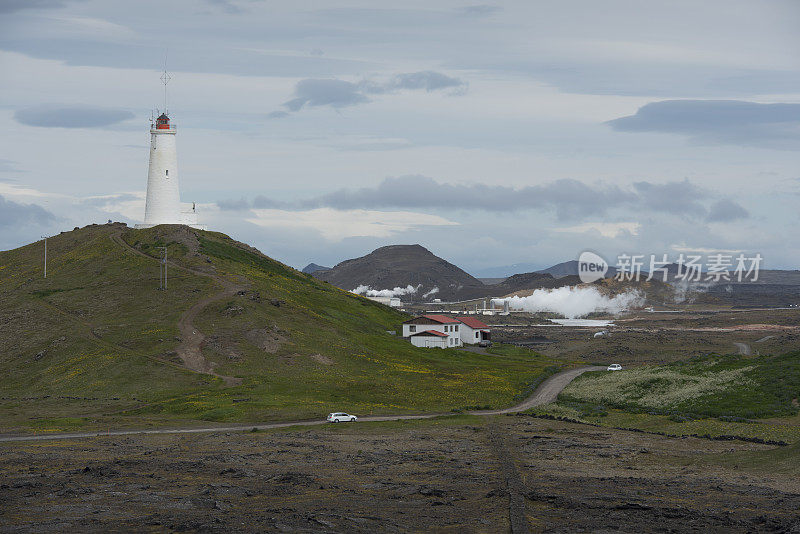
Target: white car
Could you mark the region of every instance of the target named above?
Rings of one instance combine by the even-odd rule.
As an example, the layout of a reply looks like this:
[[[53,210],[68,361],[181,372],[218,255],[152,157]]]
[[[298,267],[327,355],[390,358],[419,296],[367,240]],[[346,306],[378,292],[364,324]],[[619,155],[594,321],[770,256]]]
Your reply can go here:
[[[612,364],[608,366],[607,370],[610,371],[617,371],[622,370],[622,366],[619,364]]]
[[[327,422],[331,422],[335,423],[342,422],[353,422],[357,421],[357,417],[343,412],[336,412],[334,413],[330,413],[327,417]]]

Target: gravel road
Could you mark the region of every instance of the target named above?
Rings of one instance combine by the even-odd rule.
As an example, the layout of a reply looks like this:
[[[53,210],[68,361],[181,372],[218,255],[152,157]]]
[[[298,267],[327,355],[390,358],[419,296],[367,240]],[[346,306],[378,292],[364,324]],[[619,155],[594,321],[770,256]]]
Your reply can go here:
[[[297,426],[310,426],[328,424],[323,420],[306,420],[275,423],[245,424],[226,426],[191,428],[176,428],[137,430],[114,430],[102,432],[59,433],[36,435],[0,435],[0,442],[89,438],[101,436],[119,436],[149,434],[185,434],[248,431],[254,428],[260,430],[282,428]],[[595,366],[588,366],[561,372],[551,377],[538,386],[530,397],[518,405],[504,409],[467,412],[472,415],[497,415],[524,411],[536,406],[553,402],[561,391],[573,380],[583,373],[589,371],[605,370],[605,367]],[[379,416],[369,416],[359,417],[360,422],[422,419],[426,419],[453,414],[449,413],[436,413],[432,414],[418,414]]]

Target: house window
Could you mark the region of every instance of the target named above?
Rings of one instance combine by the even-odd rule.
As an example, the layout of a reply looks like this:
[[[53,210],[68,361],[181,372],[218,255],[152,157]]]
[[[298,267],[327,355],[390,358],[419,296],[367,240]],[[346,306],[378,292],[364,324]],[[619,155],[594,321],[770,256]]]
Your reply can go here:
[[[167,169],[165,172],[167,177],[169,176],[169,172]]]
[[[476,339],[479,338],[479,332],[477,332],[476,331],[475,336]]]
[[[409,332],[415,332],[416,330],[416,326],[414,325],[410,325],[409,328]]]
[[[455,325],[454,329],[457,333],[459,329],[459,325]]]

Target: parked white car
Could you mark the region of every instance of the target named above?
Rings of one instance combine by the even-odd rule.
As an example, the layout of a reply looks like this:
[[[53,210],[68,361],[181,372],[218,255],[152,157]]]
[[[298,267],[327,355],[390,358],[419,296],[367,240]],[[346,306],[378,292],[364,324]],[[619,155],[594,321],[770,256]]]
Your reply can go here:
[[[330,413],[327,417],[327,422],[331,422],[335,423],[342,422],[356,422],[358,417],[342,412],[336,412],[334,413]]]
[[[610,371],[617,371],[622,370],[622,366],[619,364],[612,364],[608,366],[607,370]]]

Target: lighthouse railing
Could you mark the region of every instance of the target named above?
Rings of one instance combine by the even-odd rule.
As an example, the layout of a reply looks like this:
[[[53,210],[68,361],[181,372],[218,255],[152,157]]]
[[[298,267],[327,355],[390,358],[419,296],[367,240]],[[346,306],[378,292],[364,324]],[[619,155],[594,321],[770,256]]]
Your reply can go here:
[[[174,132],[178,131],[176,125],[168,124],[170,125],[165,125],[151,126],[151,132]]]

